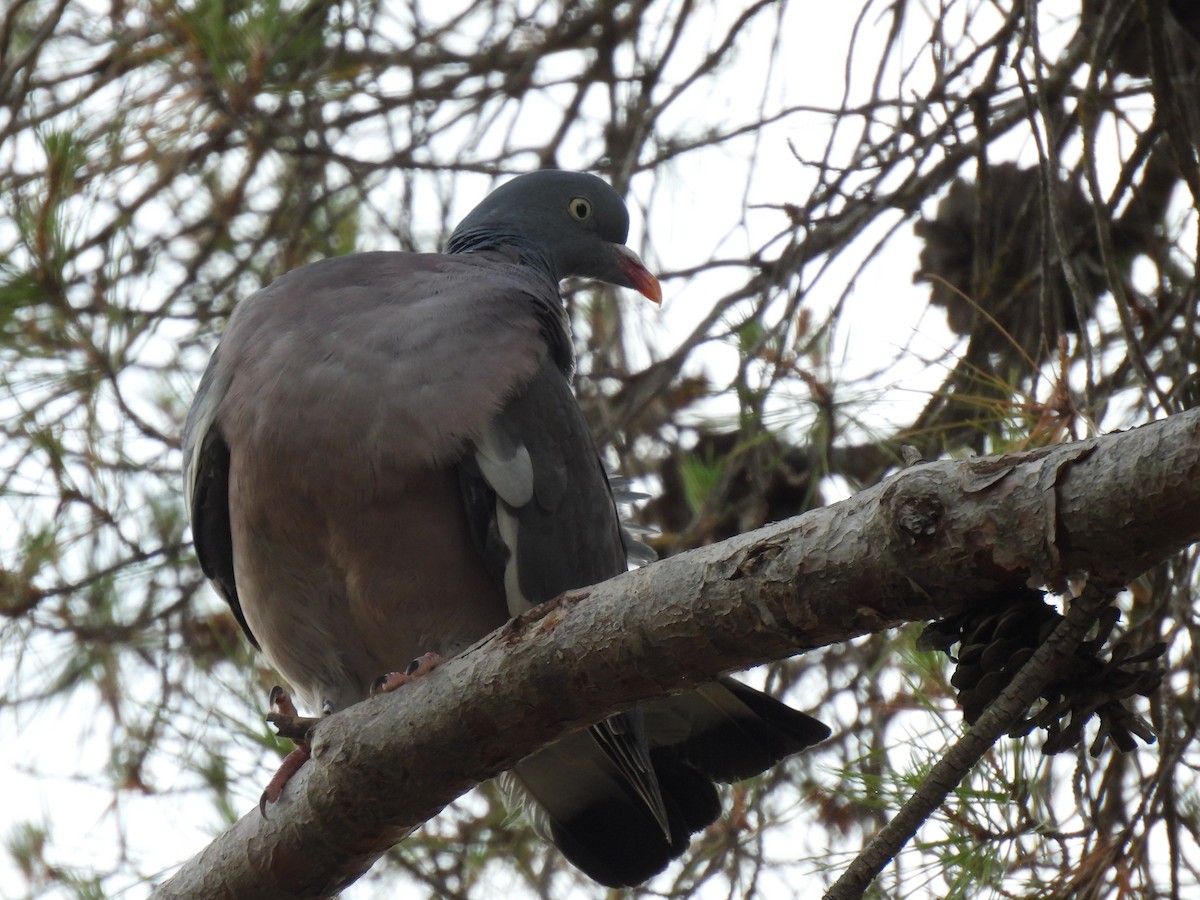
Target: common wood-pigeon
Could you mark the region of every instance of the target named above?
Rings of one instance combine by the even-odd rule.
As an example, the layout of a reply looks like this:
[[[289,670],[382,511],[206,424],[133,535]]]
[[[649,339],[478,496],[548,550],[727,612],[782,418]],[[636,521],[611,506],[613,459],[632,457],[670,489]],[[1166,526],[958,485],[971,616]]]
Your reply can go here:
[[[593,175],[546,170],[517,177],[494,191],[457,226],[443,255],[369,251],[316,262],[284,275],[238,305],[202,378],[183,434],[184,476],[198,560],[247,633],[311,711],[337,711],[366,698],[377,679],[429,651],[453,656],[530,606],[626,571],[629,540],[618,517],[609,482],[571,388],[574,354],[558,280],[574,275],[632,288],[658,301],[659,284],[627,246],[628,213],[616,191]],[[506,784],[526,801],[535,828],[590,877],[609,886],[636,885],[665,868],[721,810],[715,784],[750,777],[829,735],[824,724],[734,680],[720,679],[696,691],[651,703],[554,743],[515,766]]]

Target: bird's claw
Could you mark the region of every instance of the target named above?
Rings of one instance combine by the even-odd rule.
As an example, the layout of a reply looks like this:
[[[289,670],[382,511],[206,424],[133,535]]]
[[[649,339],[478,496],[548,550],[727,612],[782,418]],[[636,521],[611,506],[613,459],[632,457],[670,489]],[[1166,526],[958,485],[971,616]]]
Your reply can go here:
[[[269,692],[269,704],[270,708],[280,713],[294,716],[297,715],[297,710],[289,694],[284,688],[279,685],[274,685]]]
[[[277,735],[291,740],[299,745],[307,744],[316,726],[322,719],[318,718],[300,716],[288,692],[278,685],[272,688],[269,697],[269,703],[274,711],[266,715],[266,721],[276,727]]]
[[[259,803],[259,810],[263,818],[267,819],[267,805],[278,800],[287,784],[310,757],[310,748],[306,742],[299,745],[285,757],[279,768],[262,793]]]
[[[383,675],[376,679],[371,688],[371,696],[383,693],[390,692],[417,679],[426,675],[444,662],[444,658],[436,652],[428,652],[411,661],[403,672],[394,672]]]
[[[275,726],[278,736],[292,740],[297,746],[284,759],[279,768],[262,793],[259,803],[260,814],[265,818],[267,805],[278,800],[287,784],[311,756],[310,739],[313,731],[321,719],[300,716],[288,692],[276,684],[269,693],[269,703],[273,711],[266,716],[266,721]],[[326,715],[331,711],[327,704]]]

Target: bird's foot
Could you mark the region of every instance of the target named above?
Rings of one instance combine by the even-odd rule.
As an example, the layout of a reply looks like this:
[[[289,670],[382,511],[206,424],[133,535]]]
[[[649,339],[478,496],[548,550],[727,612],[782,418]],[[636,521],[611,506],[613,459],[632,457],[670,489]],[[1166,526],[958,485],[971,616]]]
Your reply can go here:
[[[309,741],[314,728],[322,719],[299,716],[288,692],[278,685],[271,689],[269,703],[273,711],[266,716],[266,721],[275,726],[278,735],[290,739],[296,744],[296,748],[285,757],[279,768],[262,793],[259,805],[260,813],[265,819],[267,804],[277,801],[288,782],[310,757],[311,753]]]
[[[278,769],[265,788],[260,798],[259,809],[263,819],[267,818],[267,805],[278,800],[287,784],[290,780],[310,758],[310,748],[306,743],[298,746],[286,756]]]
[[[278,735],[289,739],[298,744],[307,744],[315,728],[322,718],[300,716],[288,692],[278,685],[271,689],[269,703],[273,711],[266,716],[266,721],[275,726]],[[325,714],[328,715],[331,710],[327,710]]]
[[[444,658],[436,652],[428,652],[409,663],[404,672],[393,672],[380,676],[373,684],[371,690],[372,697],[381,693],[390,692],[417,679],[426,675],[444,662]]]

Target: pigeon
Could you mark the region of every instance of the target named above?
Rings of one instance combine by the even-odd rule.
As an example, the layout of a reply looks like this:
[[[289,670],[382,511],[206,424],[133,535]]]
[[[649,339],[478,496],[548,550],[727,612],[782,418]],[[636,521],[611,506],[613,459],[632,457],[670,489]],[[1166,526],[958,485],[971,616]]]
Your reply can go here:
[[[444,658],[458,654],[513,617],[564,592],[612,578],[646,555],[619,516],[613,488],[572,390],[574,346],[558,283],[568,277],[598,280],[661,301],[660,283],[626,245],[630,218],[619,193],[595,175],[543,169],[518,176],[493,191],[455,228],[444,253],[361,252],[315,262],[287,273],[238,304],[201,379],[182,437],[185,488],[198,562],[245,632],[310,711],[330,714],[370,697],[374,686],[394,687]],[[657,700],[561,739],[517,764],[502,782],[508,797],[524,806],[535,829],[595,882],[614,887],[638,885],[664,869],[721,811],[717,785],[754,776],[830,734],[818,720],[725,676],[689,692]]]

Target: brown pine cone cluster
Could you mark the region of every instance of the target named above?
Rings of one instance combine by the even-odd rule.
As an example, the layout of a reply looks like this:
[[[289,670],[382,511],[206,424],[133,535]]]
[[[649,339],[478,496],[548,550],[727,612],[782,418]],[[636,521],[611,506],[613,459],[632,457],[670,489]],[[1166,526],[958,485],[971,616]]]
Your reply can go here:
[[[1099,730],[1088,751],[1096,757],[1108,739],[1123,753],[1136,749],[1138,737],[1149,745],[1156,737],[1149,724],[1126,704],[1137,695],[1149,697],[1158,687],[1164,675],[1164,668],[1145,665],[1161,658],[1167,647],[1162,641],[1136,653],[1125,638],[1114,642],[1105,661],[1101,655],[1121,614],[1111,606],[1100,616],[1095,637],[1079,644],[1072,655],[1060,657],[1054,666],[1054,675],[1041,693],[1042,702],[1033,714],[1012,726],[1008,735],[1021,738],[1039,726],[1048,732],[1042,752],[1052,755],[1079,744],[1085,724],[1095,715],[1099,718]],[[942,650],[957,663],[952,680],[967,723],[974,724],[988,704],[1000,694],[1062,618],[1039,591],[1027,590],[1005,597],[1003,605],[989,605],[989,611],[969,613],[929,624],[918,641],[919,648]],[[958,643],[957,658],[950,650]]]

